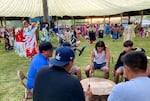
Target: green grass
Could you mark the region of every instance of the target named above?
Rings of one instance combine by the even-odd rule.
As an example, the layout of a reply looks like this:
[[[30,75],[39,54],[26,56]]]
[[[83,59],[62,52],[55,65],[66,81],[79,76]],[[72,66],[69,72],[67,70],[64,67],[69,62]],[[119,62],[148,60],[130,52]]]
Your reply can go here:
[[[16,55],[14,51],[8,51],[8,52],[4,50],[4,42],[3,40],[0,44],[0,101],[21,101],[23,96],[24,90],[23,86],[22,86],[17,78],[17,76],[16,74],[18,69],[22,71],[27,75],[28,67],[29,69],[30,60],[23,57],[18,57],[20,56]],[[110,78],[109,79],[113,80],[112,72],[111,72],[113,69],[116,61],[119,54],[123,49],[122,42],[122,38],[114,42],[113,43],[110,37],[109,38],[105,38],[103,39],[106,44],[109,48],[111,57],[110,74]],[[79,52],[77,50],[76,55],[75,64],[80,67],[81,67],[82,71],[82,77],[84,80],[85,76],[84,71],[85,67],[89,64],[90,60],[90,53],[94,46],[94,44],[88,44],[88,42],[84,39],[82,39],[81,44],[79,47],[80,49],[83,45],[87,45],[86,49],[85,50],[81,56],[77,56]],[[139,37],[135,37],[133,41],[134,43],[134,47],[141,47],[145,49],[148,56],[150,56],[150,37],[148,38],[140,39]],[[55,37],[50,41],[52,41],[52,45],[53,43],[56,47],[58,45]],[[94,73],[94,76],[98,76],[102,74],[102,72],[96,71],[96,73]],[[112,56],[113,58],[113,64],[112,61]]]

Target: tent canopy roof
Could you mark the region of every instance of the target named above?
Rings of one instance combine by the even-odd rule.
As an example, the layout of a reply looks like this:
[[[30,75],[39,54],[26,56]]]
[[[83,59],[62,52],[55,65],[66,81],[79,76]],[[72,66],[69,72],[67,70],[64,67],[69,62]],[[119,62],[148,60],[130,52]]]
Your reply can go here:
[[[137,11],[146,9],[150,9],[150,0],[47,0],[48,6],[48,12],[49,16],[103,16],[119,14],[125,12],[133,11]],[[0,12],[0,16],[4,16],[8,17],[10,16],[23,17],[30,17],[43,16],[43,7],[42,0],[0,0],[0,8],[1,6]]]

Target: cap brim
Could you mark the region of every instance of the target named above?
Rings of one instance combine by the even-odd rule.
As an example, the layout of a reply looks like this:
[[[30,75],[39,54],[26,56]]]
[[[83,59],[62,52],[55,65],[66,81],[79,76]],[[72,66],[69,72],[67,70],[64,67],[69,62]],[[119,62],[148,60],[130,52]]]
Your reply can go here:
[[[69,63],[67,60],[67,62],[63,62],[55,59],[56,58],[54,58],[50,61],[52,65],[57,66],[63,66]]]

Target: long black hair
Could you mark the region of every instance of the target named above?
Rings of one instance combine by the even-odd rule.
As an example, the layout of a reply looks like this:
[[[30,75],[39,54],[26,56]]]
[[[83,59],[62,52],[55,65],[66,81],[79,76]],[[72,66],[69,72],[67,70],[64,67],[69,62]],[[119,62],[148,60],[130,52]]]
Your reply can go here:
[[[103,50],[107,49],[106,48],[105,43],[102,41],[98,41],[95,46],[96,51],[97,49],[97,47],[103,47]]]

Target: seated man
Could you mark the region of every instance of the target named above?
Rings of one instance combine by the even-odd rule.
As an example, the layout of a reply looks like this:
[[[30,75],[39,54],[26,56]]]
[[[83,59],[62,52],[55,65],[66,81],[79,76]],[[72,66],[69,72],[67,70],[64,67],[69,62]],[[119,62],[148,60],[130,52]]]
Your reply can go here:
[[[123,56],[124,72],[124,76],[130,81],[120,83],[115,86],[112,90],[108,98],[108,101],[150,101],[150,95],[149,97],[150,92],[149,87],[150,83],[150,79],[148,78],[146,73],[147,67],[147,59],[145,54],[143,53],[145,52],[135,51],[131,51],[133,52],[129,52]]]
[[[69,47],[61,47],[56,50],[55,56],[51,61],[52,67],[50,68],[43,68],[37,75],[35,82],[33,94],[33,101],[85,101],[85,97],[84,94],[83,89],[79,80],[76,78],[70,75],[69,72],[73,64],[75,57],[74,51]]]
[[[91,58],[90,65],[87,66],[85,72],[86,76],[88,77],[90,76],[90,72],[93,72],[94,69],[99,69],[103,71],[104,71],[104,78],[108,79],[109,77],[109,71],[110,59],[110,55],[108,47],[106,47],[103,41],[98,41],[95,46],[96,47],[92,50],[91,54]]]
[[[70,74],[74,74],[78,76],[77,77],[80,81],[82,79],[81,75],[81,71],[80,67],[78,67],[75,65],[73,65],[69,72]],[[62,47],[66,46],[71,47],[70,43],[68,42],[64,42],[62,45]]]
[[[82,79],[81,72],[81,71],[80,67],[78,67],[75,65],[73,65],[69,72],[70,74],[74,74],[78,76],[77,77],[80,81]]]
[[[30,67],[28,73],[27,82],[26,84],[28,89],[32,92],[33,92],[34,81],[37,73],[43,66],[49,66],[50,64],[49,56],[50,57],[52,57],[53,51],[53,47],[51,43],[49,42],[42,42],[39,46],[39,53],[36,54],[33,58],[31,62]]]

